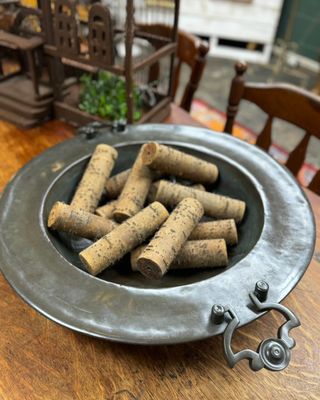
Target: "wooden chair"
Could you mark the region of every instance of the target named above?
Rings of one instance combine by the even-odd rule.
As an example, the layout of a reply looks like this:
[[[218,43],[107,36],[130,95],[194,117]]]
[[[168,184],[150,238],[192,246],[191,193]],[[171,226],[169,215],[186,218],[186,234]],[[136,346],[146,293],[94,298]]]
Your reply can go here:
[[[285,165],[296,177],[304,162],[309,141],[312,134],[320,140],[320,97],[306,91],[295,86],[287,84],[269,84],[247,83],[244,79],[244,74],[247,68],[246,64],[238,61],[235,65],[236,74],[232,81],[229,96],[227,110],[227,120],[224,128],[224,132],[231,134],[239,106],[240,101],[243,99],[254,103],[264,111],[268,116],[266,123],[255,144],[264,150],[268,151],[271,145],[272,123],[274,118],[278,118],[293,124],[305,130],[305,134],[303,138],[289,155]],[[308,188],[320,195],[320,171],[319,169],[308,186]]]
[[[178,45],[176,55],[176,64],[174,65],[173,82],[173,98],[175,98],[180,81],[180,75],[182,64],[186,64],[190,69],[190,77],[184,89],[180,105],[183,109],[189,112],[191,108],[193,97],[198,87],[202,77],[204,68],[206,64],[206,60],[209,49],[209,45],[208,43],[189,33],[179,30],[178,33]],[[138,27],[142,32],[147,32],[150,36],[146,38],[157,50],[165,43],[165,38],[172,36],[172,29],[167,26],[159,24],[145,25],[140,24]],[[155,81],[159,75],[160,64],[156,63],[151,66],[149,76],[149,81]],[[163,36],[164,41],[152,40],[152,35],[155,34]]]
[[[192,101],[195,93],[197,90],[202,77],[204,68],[206,64],[206,58],[209,50],[209,46],[208,42],[202,40],[189,33],[183,31],[179,31],[178,34],[177,62],[174,69],[173,92],[174,98],[179,87],[180,75],[182,64],[188,65],[191,69],[190,78],[184,90],[180,105],[184,109],[189,112],[191,108]]]

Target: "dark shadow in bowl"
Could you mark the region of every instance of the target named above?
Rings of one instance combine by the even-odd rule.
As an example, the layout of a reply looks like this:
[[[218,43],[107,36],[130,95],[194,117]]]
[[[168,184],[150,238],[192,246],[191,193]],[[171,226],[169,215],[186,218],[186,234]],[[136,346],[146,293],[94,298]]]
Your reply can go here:
[[[244,219],[238,226],[239,244],[228,249],[229,257],[229,264],[227,268],[181,270],[177,271],[169,271],[160,281],[148,280],[139,273],[131,271],[129,256],[126,256],[115,265],[101,273],[95,278],[123,285],[144,288],[165,288],[186,285],[208,279],[223,272],[227,269],[232,268],[252,250],[261,235],[264,221],[264,214],[262,201],[258,192],[250,178],[239,169],[222,157],[216,156],[180,145],[175,147],[185,152],[216,164],[220,171],[220,177],[213,187],[207,187],[207,190],[239,199],[245,201],[247,206]],[[82,175],[89,158],[88,156],[69,167],[55,182],[47,194],[45,201],[43,220],[45,226],[52,205],[57,201],[70,202],[76,187]],[[81,249],[89,245],[90,241],[47,230],[48,236],[52,243],[62,256],[77,268],[85,270],[78,256]],[[117,146],[119,155],[113,174],[120,172],[130,167],[134,161],[141,145],[135,144]]]

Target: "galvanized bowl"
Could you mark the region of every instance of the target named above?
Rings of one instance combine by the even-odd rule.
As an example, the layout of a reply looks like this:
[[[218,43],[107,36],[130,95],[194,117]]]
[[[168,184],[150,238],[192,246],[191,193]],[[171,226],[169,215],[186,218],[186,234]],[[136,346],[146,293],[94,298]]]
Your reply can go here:
[[[225,305],[237,314],[240,326],[249,323],[264,313],[251,307],[248,295],[261,279],[269,284],[268,302],[279,303],[297,284],[308,266],[313,253],[315,240],[315,223],[308,200],[292,175],[267,154],[256,147],[225,134],[218,134],[208,130],[186,126],[155,125],[129,126],[124,132],[113,133],[106,129],[90,139],[82,135],[51,148],[24,166],[6,188],[0,203],[0,264],[5,277],[22,298],[45,316],[71,329],[97,337],[123,342],[143,344],[164,344],[184,342],[210,337],[224,332],[226,325],[213,323],[210,316],[213,304]],[[239,244],[230,251],[230,263],[226,269],[180,271],[170,272],[160,281],[150,281],[138,274],[131,272],[126,258],[97,277],[91,276],[83,270],[77,253],[63,236],[49,231],[46,226],[49,210],[56,200],[69,202],[92,151],[98,143],[107,143],[116,147],[119,153],[115,173],[130,167],[141,144],[150,140],[159,141],[217,164],[221,172],[220,180],[211,190],[243,200],[247,203],[246,215],[239,227]]]

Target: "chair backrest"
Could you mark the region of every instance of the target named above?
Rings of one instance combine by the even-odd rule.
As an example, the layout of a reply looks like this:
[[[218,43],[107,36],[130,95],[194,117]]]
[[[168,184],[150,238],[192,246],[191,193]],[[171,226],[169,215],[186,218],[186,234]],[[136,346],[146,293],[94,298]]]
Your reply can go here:
[[[42,10],[35,8],[24,7],[19,7],[16,15],[14,21],[12,28],[12,33],[22,36],[26,37],[33,36],[43,36],[42,27]]]
[[[295,148],[289,155],[285,165],[296,177],[305,160],[309,140],[312,135],[320,139],[320,97],[309,92],[292,85],[286,84],[268,84],[246,83],[243,76],[247,68],[246,64],[238,61],[235,65],[236,74],[232,81],[229,96],[227,110],[227,120],[224,128],[224,132],[231,134],[239,106],[240,101],[244,99],[250,102],[254,103],[268,115],[265,125],[257,139],[256,145],[265,150],[268,151],[271,145],[272,123],[274,118],[278,118],[291,123],[305,130],[305,135]],[[318,170],[310,183],[308,187],[316,193],[320,194],[320,170]]]
[[[190,68],[190,77],[184,89],[181,101],[179,106],[188,111],[190,111],[192,100],[201,80],[206,62],[207,55],[209,50],[209,46],[208,42],[204,41],[189,33],[179,30],[178,33],[178,45],[176,53],[176,62],[174,66],[173,77],[173,98],[175,98],[180,81],[180,75],[182,64],[187,64]],[[155,34],[164,38],[169,38],[172,34],[172,28],[168,26],[159,24],[145,25],[140,24],[139,27],[142,31],[151,34]],[[156,80],[159,74],[159,63],[156,63],[151,66],[149,76],[149,81]],[[166,42],[156,41],[151,38],[146,39],[157,49],[161,47]]]
[[[180,105],[185,111],[190,111],[193,98],[196,91],[197,90],[202,77],[204,68],[206,64],[207,56],[209,49],[209,43],[200,39],[192,34],[183,31],[179,31],[178,36],[177,63],[174,70],[173,91],[175,97],[179,85],[181,68],[182,64],[185,64],[189,66],[191,70],[190,77],[184,90]]]

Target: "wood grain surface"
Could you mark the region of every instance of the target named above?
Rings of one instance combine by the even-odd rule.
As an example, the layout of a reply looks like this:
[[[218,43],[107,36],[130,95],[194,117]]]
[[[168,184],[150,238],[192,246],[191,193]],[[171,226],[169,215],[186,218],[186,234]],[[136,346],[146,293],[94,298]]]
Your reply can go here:
[[[297,343],[293,351],[291,363],[285,371],[275,373],[265,370],[255,373],[249,369],[247,361],[243,361],[232,370],[227,366],[223,354],[221,337],[181,345],[165,346],[140,346],[119,344],[92,338],[73,332],[50,321],[29,307],[10,287],[4,278],[0,275],[0,400],[23,400],[45,399],[60,400],[83,399],[87,400],[186,399],[261,399],[265,400],[300,399],[320,399],[320,357],[319,353],[320,333],[320,306],[319,302],[320,282],[319,270],[320,264],[320,230],[317,226],[317,244],[313,259],[303,279],[283,303],[296,312],[303,325],[291,332]],[[0,188],[3,188],[16,171],[28,161],[47,148],[73,135],[73,128],[61,122],[52,121],[39,128],[23,132],[4,122],[0,122],[1,157],[0,162]],[[255,349],[261,340],[275,335],[283,319],[277,313],[271,312],[255,322],[237,331],[234,338],[234,351],[249,347]],[[198,125],[188,115],[174,106],[167,122]],[[312,205],[318,225],[320,220],[320,198],[306,189],[307,195]]]

